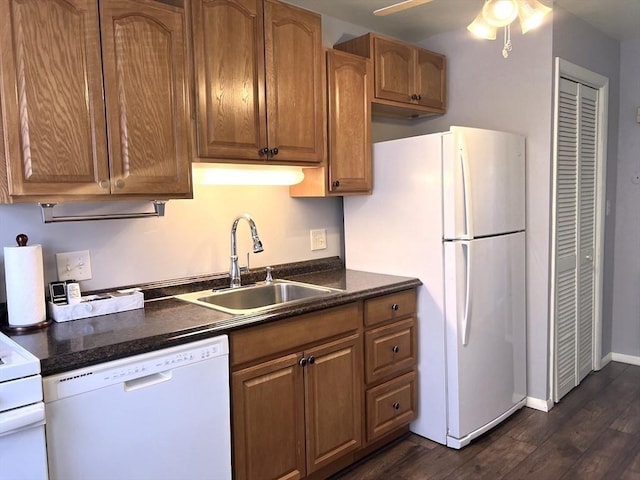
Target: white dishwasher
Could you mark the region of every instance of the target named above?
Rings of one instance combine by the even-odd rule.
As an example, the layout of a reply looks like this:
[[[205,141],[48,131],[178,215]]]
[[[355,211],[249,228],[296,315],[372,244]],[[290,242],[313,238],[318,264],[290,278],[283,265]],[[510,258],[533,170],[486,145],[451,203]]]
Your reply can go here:
[[[228,349],[228,336],[221,336],[46,377],[43,381],[46,420],[47,455],[51,480],[161,480],[226,480],[231,478],[230,417]]]

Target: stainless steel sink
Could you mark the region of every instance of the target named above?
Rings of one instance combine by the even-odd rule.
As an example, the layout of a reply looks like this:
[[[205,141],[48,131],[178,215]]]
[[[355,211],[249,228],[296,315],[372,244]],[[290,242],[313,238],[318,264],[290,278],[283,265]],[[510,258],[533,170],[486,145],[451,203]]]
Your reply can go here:
[[[175,298],[232,314],[245,314],[257,312],[279,305],[331,294],[342,290],[298,282],[283,280],[275,280],[270,283],[262,283],[235,288],[230,288],[222,290],[207,290],[177,295]]]

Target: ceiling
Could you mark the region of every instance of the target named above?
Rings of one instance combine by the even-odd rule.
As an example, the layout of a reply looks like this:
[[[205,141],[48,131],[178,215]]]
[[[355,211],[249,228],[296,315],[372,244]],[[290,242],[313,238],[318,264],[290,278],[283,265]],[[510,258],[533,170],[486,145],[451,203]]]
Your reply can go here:
[[[397,3],[401,0],[285,0],[289,3],[318,12],[409,42],[416,42],[438,33],[463,28],[473,20],[481,8],[484,0],[437,0],[394,14],[382,17],[374,16],[372,12],[377,9]],[[640,0],[554,0],[540,0],[547,5],[555,4],[587,22],[611,37],[619,40],[640,39]]]

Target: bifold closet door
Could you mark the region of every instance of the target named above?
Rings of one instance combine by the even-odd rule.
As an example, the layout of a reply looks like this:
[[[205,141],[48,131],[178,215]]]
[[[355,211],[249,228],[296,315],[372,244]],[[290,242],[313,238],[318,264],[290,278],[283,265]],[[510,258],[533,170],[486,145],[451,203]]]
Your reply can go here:
[[[593,336],[595,280],[594,269],[597,181],[598,105],[598,90],[570,80],[562,78],[560,82],[559,100],[558,105],[556,182],[555,243],[555,300],[554,305],[555,327],[555,363],[554,368],[555,396],[554,401],[558,401],[580,382],[593,368]]]

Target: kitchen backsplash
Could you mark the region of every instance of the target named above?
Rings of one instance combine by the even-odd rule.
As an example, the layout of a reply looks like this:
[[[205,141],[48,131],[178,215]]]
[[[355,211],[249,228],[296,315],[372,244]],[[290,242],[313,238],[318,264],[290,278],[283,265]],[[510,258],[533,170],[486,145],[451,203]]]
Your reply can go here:
[[[212,186],[194,185],[194,200],[172,200],[167,203],[165,217],[136,219],[43,224],[39,207],[35,204],[0,205],[0,246],[13,246],[17,233],[27,233],[30,244],[41,244],[43,248],[45,282],[57,280],[55,253],[90,250],[93,279],[81,282],[81,288],[86,291],[229,271],[230,231],[233,220],[238,214],[247,213],[254,217],[265,252],[250,255],[250,267],[256,267],[342,255],[342,198],[296,199],[289,197],[288,187],[260,186]],[[251,251],[251,240],[247,222],[240,222],[237,233],[240,264],[245,266],[247,252]],[[85,213],[107,208],[121,208],[114,203],[61,205],[55,208]],[[327,249],[311,251],[309,229],[327,229]],[[0,248],[1,279],[0,286],[0,301],[5,301],[4,258]],[[137,210],[151,208],[144,201],[126,205]]]

